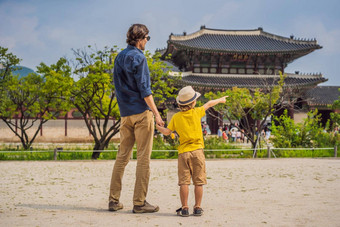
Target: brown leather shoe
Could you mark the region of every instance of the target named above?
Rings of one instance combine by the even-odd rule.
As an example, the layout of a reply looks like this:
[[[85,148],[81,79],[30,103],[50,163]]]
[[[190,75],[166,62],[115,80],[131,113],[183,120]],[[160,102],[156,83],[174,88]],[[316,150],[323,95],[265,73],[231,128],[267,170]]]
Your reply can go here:
[[[110,201],[108,207],[109,211],[116,211],[122,209],[123,209],[123,204],[119,202]]]
[[[140,206],[138,206],[134,205],[133,209],[133,213],[151,213],[159,211],[159,207],[158,206],[154,206],[150,204],[146,201],[144,201],[144,205]]]

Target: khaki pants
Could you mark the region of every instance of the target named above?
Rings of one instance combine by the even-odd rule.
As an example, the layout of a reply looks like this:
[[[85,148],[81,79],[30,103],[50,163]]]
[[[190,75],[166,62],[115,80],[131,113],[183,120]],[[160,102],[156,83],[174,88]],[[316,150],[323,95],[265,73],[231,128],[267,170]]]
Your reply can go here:
[[[113,201],[118,202],[120,197],[122,186],[122,180],[125,168],[129,161],[135,141],[137,145],[137,159],[136,176],[133,200],[133,205],[143,205],[147,194],[149,181],[150,171],[149,163],[152,149],[154,130],[154,120],[153,113],[149,110],[142,113],[126,117],[122,117],[120,131],[120,148],[117,155],[112,174],[110,189],[109,201]]]

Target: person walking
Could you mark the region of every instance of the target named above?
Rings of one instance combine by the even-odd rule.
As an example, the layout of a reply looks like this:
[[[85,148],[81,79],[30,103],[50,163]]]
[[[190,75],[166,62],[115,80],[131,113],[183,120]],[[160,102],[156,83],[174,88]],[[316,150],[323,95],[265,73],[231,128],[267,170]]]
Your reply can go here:
[[[218,138],[222,138],[223,130],[222,132],[222,127],[220,126],[217,133],[218,137]]]
[[[202,130],[200,122],[202,117],[205,116],[205,111],[210,108],[220,103],[226,103],[226,96],[218,99],[207,101],[202,107],[194,108],[196,104],[196,100],[201,94],[195,91],[190,85],[180,90],[176,100],[181,111],[175,114],[172,118],[167,128],[156,124],[157,129],[164,135],[169,135],[174,131],[178,132],[180,144],[178,148],[178,184],[180,187],[180,197],[182,206],[177,210],[177,214],[183,217],[189,217],[188,197],[189,191],[189,186],[192,180],[195,187],[195,204],[193,210],[193,216],[200,216],[204,213],[201,207],[201,203],[203,195],[203,186],[207,183],[205,166],[204,143],[203,137],[201,132]]]
[[[119,200],[121,195],[122,185],[122,180],[125,168],[129,161],[135,141],[137,145],[137,158],[136,177],[133,198],[133,213],[145,213],[158,212],[159,206],[149,204],[146,200],[148,189],[150,170],[150,158],[152,149],[154,130],[154,117],[157,124],[163,127],[164,123],[155,105],[151,90],[150,75],[146,58],[143,53],[146,44],[150,39],[148,28],[142,24],[133,24],[129,29],[127,33],[127,48],[120,52],[115,59],[113,76],[117,100],[121,116],[120,137],[120,146],[113,169],[111,179],[109,201],[109,211],[115,211],[123,209],[123,205]]]

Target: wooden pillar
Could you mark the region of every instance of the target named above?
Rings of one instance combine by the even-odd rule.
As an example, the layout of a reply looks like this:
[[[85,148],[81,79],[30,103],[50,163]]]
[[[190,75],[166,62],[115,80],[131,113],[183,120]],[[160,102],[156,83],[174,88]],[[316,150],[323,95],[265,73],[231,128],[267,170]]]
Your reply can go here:
[[[67,124],[68,116],[66,112],[65,119],[65,136],[67,136]]]
[[[334,157],[337,157],[337,145],[335,145],[334,150]]]
[[[43,136],[43,125],[41,124],[40,132],[40,136]],[[42,117],[40,120],[40,124],[42,121]]]
[[[217,134],[218,129],[219,125],[219,121],[220,117],[219,113],[214,110],[215,109],[210,108],[211,114],[208,112],[207,117],[207,123],[209,126],[211,133],[212,134]]]
[[[216,72],[218,74],[223,73],[221,72],[222,68],[222,60],[221,60],[223,55],[220,53],[219,52],[218,59],[217,66],[218,64]]]
[[[90,131],[92,126],[91,125],[91,120],[86,114],[85,118],[86,116],[88,118],[89,128],[88,127],[89,131],[89,136],[91,136],[91,135]]]
[[[18,125],[17,127],[18,121],[18,116],[16,116],[15,119],[15,131],[17,134]]]
[[[57,148],[55,148],[54,151],[54,160],[57,160]]]
[[[288,108],[288,116],[292,119],[294,119],[294,104],[292,103],[291,102]]]
[[[191,51],[189,52],[189,56],[190,68],[188,70],[193,72],[194,70],[194,60],[193,51]]]

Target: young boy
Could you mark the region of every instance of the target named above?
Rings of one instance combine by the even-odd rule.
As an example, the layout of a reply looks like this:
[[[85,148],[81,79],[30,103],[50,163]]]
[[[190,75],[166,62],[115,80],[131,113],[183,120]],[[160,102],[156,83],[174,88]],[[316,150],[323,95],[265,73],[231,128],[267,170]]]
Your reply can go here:
[[[189,216],[188,198],[189,192],[189,186],[191,182],[191,177],[195,188],[195,203],[193,213],[196,216],[201,216],[203,212],[201,204],[203,193],[203,185],[207,184],[205,166],[205,158],[203,150],[204,146],[201,123],[201,119],[205,114],[206,110],[220,103],[226,103],[226,97],[224,97],[214,100],[209,101],[201,107],[195,108],[196,100],[200,95],[200,93],[194,91],[190,85],[181,89],[176,99],[177,102],[181,111],[175,114],[172,118],[167,128],[156,125],[157,129],[164,135],[169,135],[175,130],[179,136],[180,144],[178,148],[178,183],[180,187],[180,195],[182,207],[177,210],[177,214],[184,217]]]

